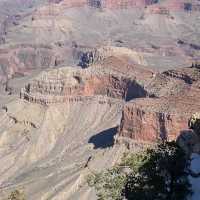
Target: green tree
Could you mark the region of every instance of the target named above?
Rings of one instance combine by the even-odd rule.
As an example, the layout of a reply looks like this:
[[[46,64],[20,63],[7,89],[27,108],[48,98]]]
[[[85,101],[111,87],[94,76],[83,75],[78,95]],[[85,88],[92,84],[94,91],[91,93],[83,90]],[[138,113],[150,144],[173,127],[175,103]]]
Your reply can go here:
[[[187,178],[187,174],[185,170],[188,166],[188,162],[184,152],[175,142],[167,142],[159,144],[155,149],[148,149],[144,158],[142,162],[143,164],[139,167],[138,172],[134,172],[128,176],[124,191],[125,197],[129,200],[186,200],[188,195],[191,194],[191,187]]]
[[[107,170],[104,172],[94,174],[89,176],[87,181],[88,181],[89,186],[94,186],[97,192],[98,200],[121,200],[122,198],[122,191],[124,187],[126,180],[126,175],[122,173],[121,172],[119,167],[115,167],[115,168],[108,170]]]

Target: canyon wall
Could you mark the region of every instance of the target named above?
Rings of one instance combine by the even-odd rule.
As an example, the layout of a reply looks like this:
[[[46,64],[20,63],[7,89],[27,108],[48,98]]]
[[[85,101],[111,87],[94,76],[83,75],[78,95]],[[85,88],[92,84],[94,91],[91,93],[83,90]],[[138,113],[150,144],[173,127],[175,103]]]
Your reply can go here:
[[[200,73],[199,69],[195,68],[184,68],[180,70],[170,71],[164,72],[163,75],[170,80],[177,81],[177,90],[179,85],[185,84],[188,86],[181,89],[183,90],[176,93],[172,91],[172,94],[165,92],[161,91],[156,94],[161,97],[153,98],[144,98],[133,100],[127,103],[124,107],[120,126],[118,130],[118,135],[116,138],[116,142],[121,142],[125,140],[129,146],[133,145],[134,147],[136,143],[145,143],[150,144],[162,139],[171,141],[172,140],[176,140],[179,136],[184,130],[188,130],[188,120],[192,114],[200,111],[200,105],[199,101],[200,97],[200,86],[199,88]],[[161,87],[165,87],[165,90],[172,90],[164,85]]]
[[[63,0],[52,0],[49,2],[57,4],[61,4],[61,5],[69,8],[70,7],[79,7],[87,5],[88,6],[95,8],[101,8],[118,9],[125,9],[133,7],[144,7],[144,6],[153,4],[155,2],[152,0],[115,0],[75,0],[71,1]]]
[[[63,62],[63,58],[59,57],[63,54],[58,55],[58,54],[55,50],[50,47],[29,45],[25,46],[21,45],[20,46],[16,46],[12,48],[6,49],[0,49],[0,67],[1,65],[0,77],[1,81],[3,81],[13,77],[16,74],[22,74],[20,75],[26,74],[29,70],[43,68],[47,68],[51,66],[55,66]]]
[[[53,70],[49,73],[44,71],[38,78],[34,79],[23,88],[20,95],[24,99],[33,102],[45,104],[58,103],[64,102],[74,98],[78,100],[79,99],[83,99],[85,97],[89,97],[101,95],[118,99],[128,100],[140,97],[144,97],[148,95],[147,91],[145,90],[143,86],[138,83],[135,79],[128,78],[121,75],[118,75],[106,72],[101,69],[97,69],[93,67],[84,70],[82,69],[76,69],[68,67],[63,69]]]
[[[79,7],[87,5],[88,6],[95,8],[99,8],[118,9],[126,9],[136,7],[144,7],[148,6],[155,5],[159,11],[159,12],[163,13],[163,9],[165,13],[169,11],[166,10],[170,10],[199,11],[200,9],[200,5],[198,1],[185,1],[179,0],[181,1],[173,0],[167,0],[162,2],[151,0],[77,0],[73,1],[59,0],[51,0],[52,3],[56,3],[56,4],[60,3],[61,5],[69,8],[70,7]],[[159,5],[163,6],[164,7],[160,7]]]
[[[88,6],[89,5],[93,7],[102,8],[109,8],[113,9],[115,8],[119,8],[123,9],[131,7],[139,7],[144,6],[149,3],[151,3],[151,1],[141,0],[140,1],[134,0],[89,0],[88,2]]]

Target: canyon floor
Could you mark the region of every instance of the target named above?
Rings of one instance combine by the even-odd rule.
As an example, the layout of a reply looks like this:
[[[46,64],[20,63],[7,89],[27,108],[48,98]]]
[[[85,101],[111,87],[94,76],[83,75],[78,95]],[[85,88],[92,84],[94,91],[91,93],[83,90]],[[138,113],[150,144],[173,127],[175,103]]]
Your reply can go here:
[[[86,179],[87,175],[111,167],[120,161],[127,147],[133,151],[149,145],[164,137],[169,140],[175,140],[181,136],[183,140],[189,136],[182,133],[188,131],[187,122],[190,116],[195,112],[200,112],[200,14],[200,3],[195,0],[189,2],[192,6],[190,10],[185,9],[183,1],[163,1],[154,4],[150,1],[132,1],[124,10],[115,6],[121,5],[124,1],[117,1],[101,9],[80,0],[72,1],[60,0],[56,1],[34,0],[0,0],[0,200],[6,198],[10,192],[16,189],[23,190],[28,200],[93,200],[97,199],[94,189],[87,186]],[[200,139],[191,134],[188,139],[193,153],[200,153]],[[135,2],[139,2],[139,6],[134,6]]]

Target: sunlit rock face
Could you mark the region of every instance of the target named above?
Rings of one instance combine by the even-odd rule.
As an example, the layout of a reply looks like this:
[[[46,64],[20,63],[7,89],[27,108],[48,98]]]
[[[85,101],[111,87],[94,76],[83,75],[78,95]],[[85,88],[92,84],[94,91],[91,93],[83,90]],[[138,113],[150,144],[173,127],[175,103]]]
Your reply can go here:
[[[0,154],[0,199],[5,199],[13,189],[22,189],[29,200],[78,200],[97,200],[94,188],[89,188],[86,182],[87,173],[111,167],[119,162],[120,158],[126,150],[126,145],[117,145],[123,143],[135,149],[155,144],[159,139],[173,140],[179,137],[179,133],[188,128],[187,121],[193,113],[199,111],[199,96],[200,80],[199,76],[200,38],[199,1],[173,0],[165,0],[159,1],[149,0],[64,0],[0,0]],[[198,137],[193,137],[188,145],[192,146],[194,141],[200,144]],[[195,152],[199,152],[199,145],[194,145]],[[198,61],[192,65],[193,60]]]
[[[61,103],[67,102],[74,99],[82,99],[93,96],[100,95],[128,101],[135,98],[146,97],[148,94],[143,85],[135,79],[131,77],[127,77],[120,73],[117,73],[111,70],[106,70],[99,66],[93,66],[89,68],[84,70],[83,69],[65,68],[60,69],[42,73],[41,75],[34,79],[29,83],[21,91],[20,97],[31,102],[40,103],[42,104]]]
[[[153,91],[154,91],[158,98],[143,98],[136,100],[130,102],[126,104],[123,110],[121,124],[119,128],[119,136],[118,141],[122,140],[126,138],[132,139],[132,142],[140,142],[153,143],[161,139],[170,141],[175,140],[180,136],[181,132],[188,129],[188,120],[193,113],[200,111],[199,97],[199,80],[200,74],[198,69],[190,68],[186,68],[181,70],[169,71],[162,73],[163,77],[156,80],[155,78],[156,85],[151,84],[151,88],[156,87]],[[170,87],[170,81],[172,84]]]

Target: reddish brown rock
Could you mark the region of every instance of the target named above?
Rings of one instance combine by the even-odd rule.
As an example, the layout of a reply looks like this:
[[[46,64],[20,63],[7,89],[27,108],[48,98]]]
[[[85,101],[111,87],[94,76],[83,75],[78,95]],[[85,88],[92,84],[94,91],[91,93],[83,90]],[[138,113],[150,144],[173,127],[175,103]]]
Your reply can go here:
[[[127,138],[132,139],[130,141],[138,143],[142,142],[153,143],[160,139],[175,140],[180,135],[181,131],[188,129],[188,120],[192,114],[200,111],[200,86],[199,88],[200,73],[197,68],[185,68],[185,69],[170,71],[163,73],[165,78],[171,78],[168,80],[178,81],[176,86],[186,83],[187,87],[185,87],[179,92],[172,94],[165,92],[165,97],[160,93],[161,97],[157,98],[147,98],[137,99],[127,103],[124,108],[122,116],[121,124],[119,128],[118,141],[123,140],[123,138]],[[165,88],[165,90],[170,89],[171,88]]]
[[[157,6],[151,6],[148,10],[148,12],[154,14],[169,15],[170,13],[169,9],[165,8],[167,7]]]
[[[21,98],[25,99],[32,102],[48,104],[53,103],[65,102],[70,97],[89,97],[99,95],[120,99],[128,100],[140,97],[144,97],[148,95],[148,92],[144,88],[144,86],[135,79],[132,77],[125,76],[110,69],[104,69],[99,66],[94,66],[86,69],[74,68],[69,67],[51,71],[49,72],[44,72],[39,76],[23,88],[21,92]]]
[[[0,75],[0,82],[4,82],[8,79],[12,78],[16,75],[25,75],[33,70],[39,69],[43,69],[60,65],[65,62],[66,58],[66,54],[67,55],[72,53],[65,48],[59,49],[61,48],[53,47],[46,45],[31,45],[27,44],[29,45],[17,45],[7,48],[1,48],[0,51],[0,64],[1,68]]]

